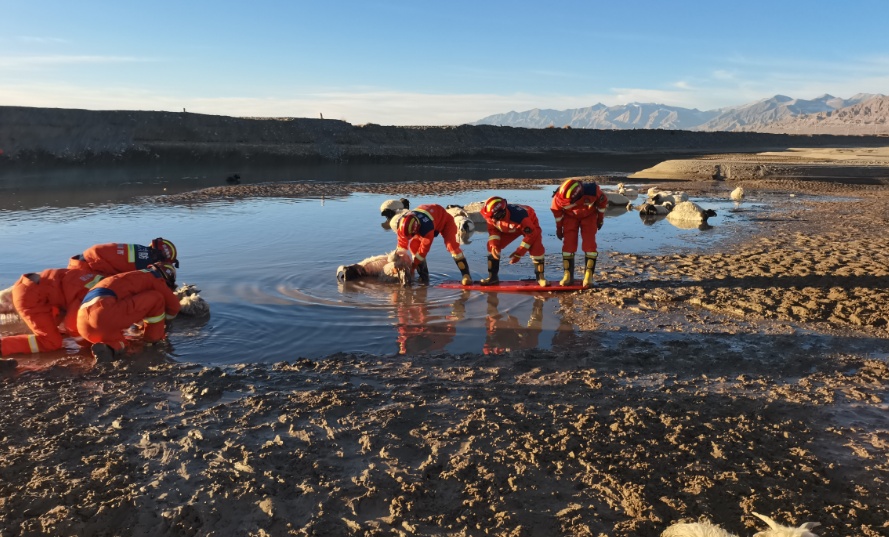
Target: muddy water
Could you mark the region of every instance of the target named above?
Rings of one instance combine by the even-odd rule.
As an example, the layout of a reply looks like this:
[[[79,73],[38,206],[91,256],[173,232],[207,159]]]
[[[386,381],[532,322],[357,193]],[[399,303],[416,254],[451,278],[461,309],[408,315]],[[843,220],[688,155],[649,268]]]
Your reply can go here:
[[[340,283],[335,278],[336,267],[391,250],[395,245],[395,234],[382,230],[379,204],[390,195],[354,194],[345,197],[318,199],[256,199],[215,202],[193,206],[157,205],[139,201],[58,206],[64,202],[26,209],[0,210],[0,286],[7,287],[22,273],[66,265],[67,258],[98,242],[132,242],[145,244],[157,235],[174,240],[180,252],[179,282],[196,283],[211,306],[212,316],[206,320],[179,319],[171,329],[169,355],[178,360],[211,364],[292,360],[299,357],[318,358],[342,351],[384,354],[495,352],[512,349],[570,345],[576,328],[563,321],[559,311],[565,296],[470,292],[437,288],[436,284],[460,274],[440,239],[436,239],[429,260],[432,285],[402,288],[371,281]],[[709,230],[681,230],[664,221],[644,223],[636,212],[612,208],[599,237],[601,263],[607,263],[608,252],[650,253],[706,248],[755,211],[733,212],[730,201],[698,199],[699,203],[718,212]],[[560,279],[560,246],[548,208],[552,185],[536,190],[497,191],[511,202],[530,205],[537,210],[544,231],[549,279]],[[474,278],[485,276],[486,235],[479,232],[465,250]],[[496,192],[476,191],[442,198],[412,199],[412,203],[464,204],[486,198]],[[530,278],[533,269],[527,257],[517,265],[503,265],[500,279]],[[21,324],[6,320],[0,327],[2,335],[24,330]],[[49,190],[46,199],[58,200],[58,194]],[[77,352],[70,341],[68,349],[58,354]]]

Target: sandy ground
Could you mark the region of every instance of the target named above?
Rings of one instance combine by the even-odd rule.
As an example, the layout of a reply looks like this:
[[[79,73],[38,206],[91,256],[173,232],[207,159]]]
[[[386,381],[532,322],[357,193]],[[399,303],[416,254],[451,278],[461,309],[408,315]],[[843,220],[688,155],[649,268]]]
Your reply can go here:
[[[708,519],[741,536],[763,529],[753,510],[792,526],[815,520],[821,536],[887,536],[889,527],[889,186],[791,179],[689,182],[676,185],[691,193],[726,194],[740,183],[750,196],[820,195],[801,205],[774,207],[741,233],[701,254],[628,255],[603,248],[597,289],[563,297],[560,308],[567,319],[584,329],[547,351],[524,351],[496,356],[384,356],[334,355],[322,360],[212,368],[145,359],[78,372],[59,370],[0,379],[0,535],[497,535],[656,536],[672,522]],[[227,187],[190,195],[193,201],[217,196],[278,195],[296,186]],[[472,184],[400,185],[398,194],[445,192]]]

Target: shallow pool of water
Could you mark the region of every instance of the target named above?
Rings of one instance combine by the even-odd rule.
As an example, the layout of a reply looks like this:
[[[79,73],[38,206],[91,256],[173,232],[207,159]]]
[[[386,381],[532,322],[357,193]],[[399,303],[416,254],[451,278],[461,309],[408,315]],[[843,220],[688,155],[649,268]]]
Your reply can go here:
[[[159,235],[173,240],[180,253],[179,283],[195,283],[211,306],[211,318],[201,321],[177,319],[169,337],[171,355],[177,360],[210,364],[293,360],[299,357],[317,358],[340,352],[384,354],[492,352],[524,348],[547,349],[570,343],[576,330],[560,318],[560,296],[471,292],[438,288],[435,284],[458,277],[458,270],[438,237],[429,257],[432,285],[402,288],[371,281],[340,283],[335,278],[336,267],[394,249],[395,235],[382,229],[378,206],[391,195],[356,194],[332,199],[253,199],[184,205],[126,203],[0,211],[0,286],[10,286],[21,273],[65,266],[68,258],[95,243],[126,242],[145,244]],[[704,248],[742,222],[756,210],[734,212],[731,201],[695,198],[699,204],[718,211],[709,230],[678,229],[664,219],[647,226],[636,212],[612,208],[598,237],[600,256],[613,251],[625,253],[651,253]],[[533,206],[543,226],[549,279],[560,279],[560,247],[549,205],[553,185],[534,190],[464,192],[444,199],[435,197],[411,199],[412,207],[423,203],[464,204],[498,194],[512,202]],[[485,276],[486,234],[478,233],[464,249],[474,278]],[[501,279],[530,278],[533,269],[527,256],[519,264],[502,266]],[[5,335],[22,327],[6,322],[0,329]]]

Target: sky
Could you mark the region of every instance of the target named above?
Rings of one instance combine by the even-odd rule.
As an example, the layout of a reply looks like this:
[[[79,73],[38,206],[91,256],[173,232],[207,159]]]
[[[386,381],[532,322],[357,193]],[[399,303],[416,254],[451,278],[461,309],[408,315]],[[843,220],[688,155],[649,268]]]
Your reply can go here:
[[[154,0],[149,2],[78,0],[0,0],[0,105],[111,110],[180,111],[242,117],[309,117],[388,125],[460,125],[494,114],[538,108],[556,110],[644,102],[707,110],[750,103],[780,94],[804,100],[829,94],[846,99],[857,93],[889,93],[889,40],[886,36],[889,0],[743,0],[587,0],[583,1],[467,0],[250,0]]]

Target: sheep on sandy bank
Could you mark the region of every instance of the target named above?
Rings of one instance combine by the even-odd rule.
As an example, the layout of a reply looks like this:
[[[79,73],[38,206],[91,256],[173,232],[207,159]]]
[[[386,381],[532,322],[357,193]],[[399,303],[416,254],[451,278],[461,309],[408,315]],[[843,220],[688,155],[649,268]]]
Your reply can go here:
[[[339,266],[336,273],[337,279],[342,282],[357,280],[363,278],[374,278],[385,283],[399,283],[403,285],[410,285],[412,278],[411,269],[412,261],[411,256],[407,250],[396,250],[388,253],[370,257],[351,265]]]
[[[706,523],[680,523],[672,525],[662,532],[661,537],[738,537],[717,526]],[[754,537],[818,537],[818,535],[810,531],[821,524],[817,522],[807,522],[796,528],[781,525],[769,517],[754,512],[753,514],[765,522],[770,528],[766,530],[756,533]]]

